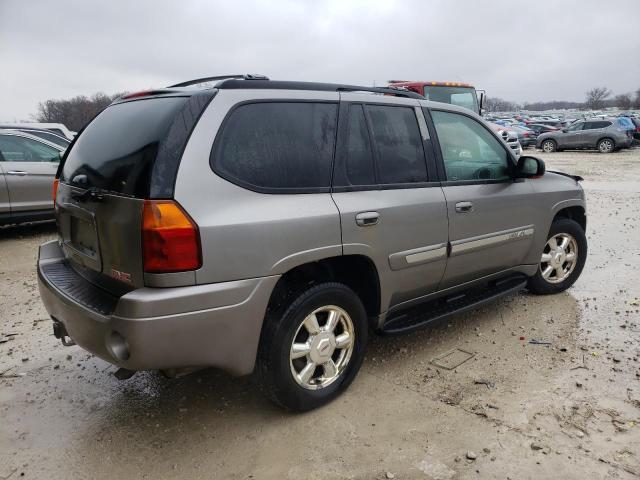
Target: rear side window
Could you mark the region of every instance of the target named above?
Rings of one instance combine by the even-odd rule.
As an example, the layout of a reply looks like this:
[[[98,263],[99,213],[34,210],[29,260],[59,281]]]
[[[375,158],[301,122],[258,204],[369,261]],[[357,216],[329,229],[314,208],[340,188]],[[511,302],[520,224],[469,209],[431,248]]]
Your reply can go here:
[[[372,105],[366,105],[366,110],[370,120],[373,144],[376,154],[376,160],[378,179],[378,184],[395,184],[427,182],[427,171],[422,140],[414,108],[407,107]]]
[[[108,191],[143,198],[149,196],[152,172],[160,144],[166,137],[175,117],[187,101],[187,97],[166,97],[126,102],[110,106],[97,116],[82,132],[71,149],[62,169],[60,180],[71,183],[75,179],[81,187],[94,187]]]
[[[268,192],[295,193],[330,191],[332,165],[335,142],[338,104],[332,103],[304,102],[265,102],[240,105],[230,113],[215,141],[210,160],[211,166],[215,172],[227,180],[249,189]]]
[[[591,122],[586,122],[583,130],[600,129],[605,128],[611,125],[611,122],[605,121],[595,121]]]

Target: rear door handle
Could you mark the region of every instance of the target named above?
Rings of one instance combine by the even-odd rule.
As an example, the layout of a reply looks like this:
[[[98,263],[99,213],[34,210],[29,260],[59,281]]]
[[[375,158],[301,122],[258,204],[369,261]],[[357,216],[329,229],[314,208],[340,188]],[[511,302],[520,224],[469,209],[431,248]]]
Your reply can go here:
[[[456,212],[461,213],[468,213],[473,211],[473,203],[468,201],[463,201],[465,202],[460,202],[456,203],[455,208]]]
[[[372,211],[362,212],[357,214],[355,218],[357,225],[362,226],[371,226],[377,224],[380,216],[378,212]]]
[[[11,175],[24,176],[28,174],[26,171],[23,171],[11,170],[6,172],[8,173],[6,174]]]

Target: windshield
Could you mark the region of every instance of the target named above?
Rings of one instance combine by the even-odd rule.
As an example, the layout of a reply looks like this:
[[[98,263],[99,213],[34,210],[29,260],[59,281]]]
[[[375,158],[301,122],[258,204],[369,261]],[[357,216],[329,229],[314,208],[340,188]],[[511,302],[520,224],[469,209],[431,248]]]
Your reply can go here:
[[[456,105],[467,108],[479,114],[479,107],[476,92],[473,87],[460,87],[434,86],[424,85],[424,97],[428,100]]]

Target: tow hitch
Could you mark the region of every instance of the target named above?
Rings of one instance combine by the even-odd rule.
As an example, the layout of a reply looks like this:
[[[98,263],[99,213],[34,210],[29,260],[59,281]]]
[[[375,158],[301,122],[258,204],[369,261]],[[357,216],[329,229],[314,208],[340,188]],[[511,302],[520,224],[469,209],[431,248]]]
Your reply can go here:
[[[68,334],[64,325],[59,321],[52,317],[53,321],[53,333],[56,338],[60,339],[64,346],[72,346],[76,345],[75,343]]]

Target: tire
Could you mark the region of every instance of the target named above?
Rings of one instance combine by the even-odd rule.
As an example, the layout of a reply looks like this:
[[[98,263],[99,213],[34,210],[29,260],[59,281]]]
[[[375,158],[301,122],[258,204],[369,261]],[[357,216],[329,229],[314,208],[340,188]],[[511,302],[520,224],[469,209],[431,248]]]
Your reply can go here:
[[[576,221],[564,218],[559,218],[552,223],[536,274],[528,280],[528,288],[530,292],[538,295],[553,294],[561,292],[573,285],[580,275],[584,267],[588,250],[587,241],[584,230]],[[555,254],[550,245],[552,238],[556,239],[557,246],[561,247],[562,243],[558,243],[562,239],[569,238],[569,243],[565,249],[557,249]],[[574,254],[573,264],[569,261],[570,253]],[[553,271],[549,272],[550,267]]]
[[[296,296],[278,312],[270,312],[266,315],[257,358],[257,379],[264,394],[277,404],[289,410],[301,412],[320,407],[340,395],[351,383],[358,371],[364,358],[368,336],[368,323],[365,309],[359,297],[348,287],[339,283],[323,283],[312,287]],[[313,336],[304,321],[317,311],[315,326],[321,328]],[[332,336],[326,329],[330,312],[337,312],[336,326]],[[293,343],[299,346],[307,346],[308,353],[293,359]],[[333,362],[337,375],[333,376],[326,368],[328,361],[321,365],[328,357]],[[351,336],[351,345],[341,349],[337,343],[346,336]],[[305,380],[305,368],[310,374],[310,378]],[[296,355],[303,354],[302,349]]]
[[[612,139],[608,138],[604,138],[600,140],[599,140],[597,144],[597,148],[599,152],[604,154],[611,153],[615,150],[615,143]]]
[[[557,151],[557,144],[554,140],[548,139],[549,140],[544,140],[541,144],[541,149],[546,153],[551,153]]]

